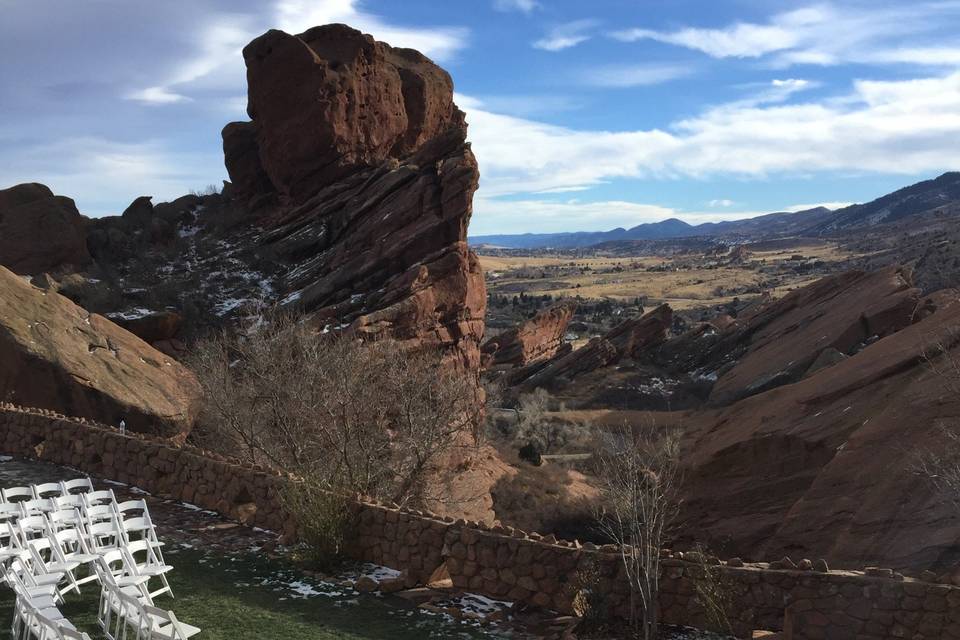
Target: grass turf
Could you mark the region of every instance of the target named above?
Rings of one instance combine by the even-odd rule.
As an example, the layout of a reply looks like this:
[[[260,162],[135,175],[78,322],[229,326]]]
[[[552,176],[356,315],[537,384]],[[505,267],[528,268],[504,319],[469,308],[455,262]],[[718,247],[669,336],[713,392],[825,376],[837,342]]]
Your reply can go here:
[[[180,620],[202,628],[197,640],[349,640],[360,639],[421,640],[425,638],[478,638],[507,637],[463,623],[458,623],[416,610],[400,599],[357,594],[351,590],[311,580],[287,565],[251,554],[230,557],[191,549],[169,549],[166,560],[176,568],[169,574],[176,598],[160,595],[156,605],[173,609]],[[95,638],[103,638],[96,621],[99,585],[86,584],[81,596],[69,594],[60,609],[72,623]],[[0,594],[0,624],[9,624],[12,617],[12,593],[4,588]]]

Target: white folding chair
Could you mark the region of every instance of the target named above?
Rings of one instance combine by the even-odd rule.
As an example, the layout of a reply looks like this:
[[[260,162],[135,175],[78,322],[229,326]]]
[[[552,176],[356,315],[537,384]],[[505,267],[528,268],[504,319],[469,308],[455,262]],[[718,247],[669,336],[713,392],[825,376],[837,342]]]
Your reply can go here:
[[[50,529],[50,523],[44,515],[30,515],[19,518],[14,526],[19,532],[21,541],[24,542],[45,536]]]
[[[124,539],[128,543],[139,540],[144,540],[156,550],[161,562],[163,562],[163,558],[161,548],[164,543],[159,540],[155,527],[147,511],[143,511],[143,515],[120,520],[119,523],[124,535]]]
[[[110,640],[117,640],[125,615],[125,611],[120,599],[121,594],[125,594],[138,600],[142,598],[152,605],[145,584],[148,578],[126,574],[122,566],[124,561],[117,550],[100,557],[95,565],[95,569],[101,584],[101,592],[97,616],[99,626]],[[111,558],[113,554],[117,554],[117,558]]]
[[[74,630],[76,629],[57,608],[49,608],[47,609],[35,609],[31,619],[31,625],[27,637],[31,638],[35,637],[39,640],[54,640],[59,636],[58,629],[63,628],[68,628]]]
[[[121,550],[127,557],[128,562],[138,575],[146,576],[151,579],[158,578],[162,584],[161,588],[150,592],[151,600],[161,595],[168,592],[174,598],[172,589],[165,574],[172,571],[173,567],[164,563],[157,553],[157,548],[151,545],[148,540],[136,540],[125,545]],[[144,553],[144,561],[139,561],[136,557],[140,553]]]
[[[2,496],[4,502],[19,502],[27,500],[33,500],[35,497],[32,488],[28,486],[24,486],[20,487],[12,487],[0,489],[0,496]]]
[[[61,482],[52,482],[50,483],[44,483],[32,486],[34,497],[38,499],[60,497],[63,493],[63,488]]]
[[[91,637],[87,633],[79,631],[75,629],[71,629],[61,625],[57,629],[58,635],[56,636],[57,640],[91,640]]]
[[[10,561],[19,556],[24,549],[18,528],[8,522],[0,523],[0,564],[7,565]]]
[[[85,576],[75,576],[75,581],[78,586],[97,580],[97,576],[93,566],[98,560],[98,556],[90,552],[86,544],[84,537],[80,531],[73,529],[66,529],[50,535],[49,540],[60,563],[74,563],[78,565],[86,565],[88,569]]]
[[[78,509],[74,508],[66,508],[50,512],[46,515],[51,533],[67,529],[78,529],[82,531],[85,529],[85,522]]]
[[[92,482],[89,477],[85,478],[79,478],[61,482],[62,490],[62,495],[80,494],[93,492],[94,490]]]
[[[84,504],[82,494],[66,494],[53,499],[55,510],[74,509],[83,510]]]
[[[33,558],[34,566],[42,566],[45,574],[62,574],[66,579],[67,584],[59,590],[61,596],[70,591],[80,592],[75,573],[82,563],[75,561],[69,561],[62,557],[59,546],[48,537],[28,541],[27,545]]]
[[[14,503],[8,503],[4,502],[0,504],[0,522],[16,521],[22,514],[21,510],[18,504]]]
[[[109,519],[92,523],[87,522],[85,525],[88,549],[92,553],[100,555],[107,551],[117,549],[126,541],[120,524],[115,514],[111,513]]]
[[[83,494],[79,494],[83,497],[85,503],[88,507],[98,505],[109,505],[117,503],[116,497],[112,489],[104,489]]]
[[[50,499],[44,498],[36,499],[24,501],[17,503],[21,510],[21,517],[35,515],[41,515],[55,510],[55,503]]]
[[[173,612],[147,604],[137,598],[127,594],[121,594],[120,599],[127,612],[126,620],[127,624],[137,624],[137,637],[149,640],[185,640],[199,633],[201,629],[178,620]]]
[[[45,574],[35,575],[30,565],[32,561],[28,549],[22,556],[15,559],[5,574],[7,583],[15,590],[20,589],[30,598],[34,599],[48,597],[60,602],[61,597],[57,586],[61,576],[54,574]]]

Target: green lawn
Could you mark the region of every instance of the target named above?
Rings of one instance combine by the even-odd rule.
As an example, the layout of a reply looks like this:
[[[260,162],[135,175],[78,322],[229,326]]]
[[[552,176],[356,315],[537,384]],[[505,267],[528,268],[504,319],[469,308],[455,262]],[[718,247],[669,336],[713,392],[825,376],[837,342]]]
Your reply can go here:
[[[180,550],[171,549],[166,552],[166,561],[176,567],[170,575],[176,598],[160,596],[156,605],[174,609],[179,619],[204,629],[196,638],[204,640],[236,640],[241,639],[274,640],[384,639],[395,640],[434,638],[486,638],[506,636],[426,614],[414,609],[401,599],[359,594],[310,579],[286,565],[250,554],[232,557],[190,549]],[[103,638],[96,623],[96,611],[99,589],[97,584],[87,584],[81,597],[71,593],[61,610],[72,622],[95,638]],[[4,587],[0,601],[0,624],[9,624],[12,616],[12,594]]]

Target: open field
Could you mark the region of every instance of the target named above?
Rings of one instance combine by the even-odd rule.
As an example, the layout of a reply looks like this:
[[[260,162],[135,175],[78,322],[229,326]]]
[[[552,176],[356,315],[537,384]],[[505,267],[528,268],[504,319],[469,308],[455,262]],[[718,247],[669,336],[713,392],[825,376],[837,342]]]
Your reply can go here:
[[[778,296],[793,288],[807,284],[828,273],[838,270],[848,261],[862,255],[846,251],[834,242],[750,251],[743,260],[730,260],[726,255],[694,254],[679,254],[672,256],[613,256],[579,257],[568,255],[481,255],[480,261],[486,271],[489,294],[511,296],[520,294],[559,297],[576,297],[628,302],[641,298],[647,306],[668,302],[675,310],[681,311],[727,304],[735,298],[769,292]]]

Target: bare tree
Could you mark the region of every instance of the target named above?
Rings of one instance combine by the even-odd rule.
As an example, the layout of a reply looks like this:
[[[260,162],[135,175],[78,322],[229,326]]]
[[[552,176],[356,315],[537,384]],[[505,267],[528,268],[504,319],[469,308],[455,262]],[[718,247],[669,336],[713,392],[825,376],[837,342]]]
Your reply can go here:
[[[284,469],[330,489],[403,504],[423,500],[424,480],[437,462],[457,447],[471,445],[471,430],[479,420],[478,387],[473,375],[444,363],[440,351],[429,349],[410,350],[392,341],[366,343],[354,338],[323,335],[291,316],[274,315],[237,333],[223,333],[197,345],[190,363],[205,390],[198,439],[209,448]]]
[[[608,434],[607,439],[596,457],[598,474],[604,494],[602,511],[598,515],[599,526],[610,539],[620,546],[622,563],[630,588],[630,616],[635,636],[650,640],[657,637],[659,621],[659,589],[661,550],[669,527],[676,515],[679,504],[678,493],[680,478],[678,433],[671,431],[663,431],[651,426],[635,427],[625,426]]]

